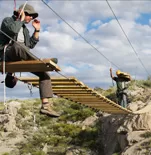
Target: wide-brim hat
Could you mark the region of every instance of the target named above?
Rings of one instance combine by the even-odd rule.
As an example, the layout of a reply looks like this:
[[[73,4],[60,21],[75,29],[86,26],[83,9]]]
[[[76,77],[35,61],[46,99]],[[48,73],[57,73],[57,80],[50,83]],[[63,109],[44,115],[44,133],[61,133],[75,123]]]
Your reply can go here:
[[[119,70],[117,70],[116,73],[117,76],[121,74],[121,71]]]
[[[26,3],[25,8],[24,5],[23,3],[19,8],[20,9],[22,9],[24,6],[24,12],[26,12],[34,18],[32,19],[34,19],[38,17],[38,14],[31,5],[27,4]]]

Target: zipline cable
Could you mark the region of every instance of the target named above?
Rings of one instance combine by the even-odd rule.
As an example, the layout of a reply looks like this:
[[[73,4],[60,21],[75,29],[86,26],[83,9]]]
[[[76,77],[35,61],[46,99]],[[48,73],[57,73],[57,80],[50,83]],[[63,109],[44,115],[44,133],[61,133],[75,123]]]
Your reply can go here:
[[[112,8],[109,2],[107,1],[109,0],[106,0],[106,1],[108,5],[116,20],[120,27],[126,38],[130,45],[136,56],[145,70],[149,77],[150,75],[142,61],[139,56],[137,52],[133,46],[131,42],[123,28],[119,21]]]
[[[112,62],[103,54],[94,46],[86,39],[76,30],[64,19],[53,9],[43,0],[41,0],[52,12],[56,15],[64,22],[75,32],[88,44],[96,51],[103,56],[106,60],[112,64],[117,68],[120,69],[117,65]]]

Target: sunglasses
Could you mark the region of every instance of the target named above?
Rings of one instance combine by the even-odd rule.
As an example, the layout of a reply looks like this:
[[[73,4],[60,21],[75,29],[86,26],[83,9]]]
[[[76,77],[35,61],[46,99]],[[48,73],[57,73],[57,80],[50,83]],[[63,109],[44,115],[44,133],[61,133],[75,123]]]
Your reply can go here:
[[[25,16],[28,16],[33,17],[33,15],[26,12],[25,11]]]

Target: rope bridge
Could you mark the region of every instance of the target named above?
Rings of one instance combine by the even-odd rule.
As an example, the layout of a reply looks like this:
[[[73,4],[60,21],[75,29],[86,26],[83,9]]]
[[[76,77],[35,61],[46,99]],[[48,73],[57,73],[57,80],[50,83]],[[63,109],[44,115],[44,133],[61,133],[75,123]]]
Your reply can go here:
[[[102,111],[107,113],[118,114],[132,114],[133,112],[124,108],[95,91],[73,77],[68,78],[64,77],[53,77],[51,78],[52,84],[53,93],[59,97],[61,97],[68,100],[83,104],[92,108],[98,109]],[[5,71],[8,72],[35,72],[54,71],[61,71],[61,70],[57,65],[57,64],[53,62],[53,57],[52,59],[32,60],[26,61],[6,62],[6,66]],[[25,82],[25,83],[29,83],[36,87],[39,87],[39,79],[37,78],[32,78],[28,77],[26,78],[19,78],[19,80]],[[3,72],[3,62],[0,62],[0,71]]]
[[[51,78],[53,93],[59,97],[61,97],[68,100],[83,104],[92,108],[98,109],[102,111],[107,113],[118,114],[132,114],[133,112],[124,108],[112,101],[98,93],[84,84],[73,77],[67,78],[69,79],[62,77],[53,77]],[[20,81],[24,81],[23,82],[32,84],[34,86],[39,87],[39,79],[37,78],[33,78],[27,77],[25,78],[19,78]]]

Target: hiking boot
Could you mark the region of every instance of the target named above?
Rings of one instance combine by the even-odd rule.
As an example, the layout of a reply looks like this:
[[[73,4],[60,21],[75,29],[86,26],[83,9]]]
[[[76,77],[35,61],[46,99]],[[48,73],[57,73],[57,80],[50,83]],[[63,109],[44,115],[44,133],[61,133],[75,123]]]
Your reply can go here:
[[[59,117],[60,115],[55,111],[53,109],[52,105],[49,103],[45,104],[43,104],[40,110],[41,115],[42,114],[45,114],[52,117]]]

